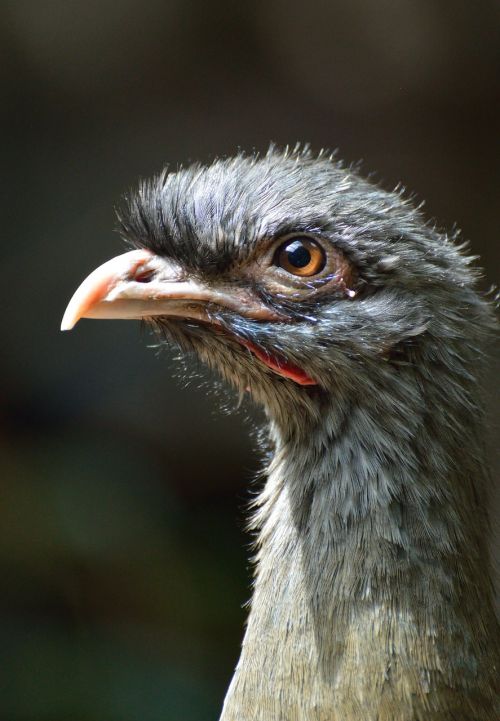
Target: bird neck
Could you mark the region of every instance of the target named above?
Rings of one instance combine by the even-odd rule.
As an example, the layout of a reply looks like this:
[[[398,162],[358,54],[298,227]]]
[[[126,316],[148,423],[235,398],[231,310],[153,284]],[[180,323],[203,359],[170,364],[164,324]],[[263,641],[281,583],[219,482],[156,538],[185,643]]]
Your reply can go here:
[[[430,419],[421,398],[401,419],[395,397],[387,395],[375,405],[361,395],[354,403],[324,407],[315,426],[299,437],[274,423],[271,433],[276,450],[254,522],[259,531],[255,587],[241,657],[227,695],[221,721],[333,721],[357,718],[381,720],[449,719],[469,700],[480,673],[486,688],[496,662],[484,649],[489,647],[488,636],[496,633],[488,580],[487,555],[483,540],[484,512],[482,505],[478,432],[469,418],[455,429],[439,432],[441,408]],[[491,720],[493,699],[479,699],[469,718]]]

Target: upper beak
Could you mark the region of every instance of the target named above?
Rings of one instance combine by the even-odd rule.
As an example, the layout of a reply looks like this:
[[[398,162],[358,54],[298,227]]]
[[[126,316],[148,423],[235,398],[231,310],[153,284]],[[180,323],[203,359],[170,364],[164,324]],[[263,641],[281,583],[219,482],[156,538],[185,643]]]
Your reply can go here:
[[[232,310],[246,317],[258,320],[283,320],[283,317],[274,312],[251,292],[239,287],[216,289],[186,277],[179,266],[146,250],[134,250],[115,257],[97,268],[80,285],[69,302],[61,322],[61,330],[71,330],[81,317],[104,319],[108,318],[137,319],[159,316],[165,316],[207,320],[213,322],[206,306],[213,304]]]

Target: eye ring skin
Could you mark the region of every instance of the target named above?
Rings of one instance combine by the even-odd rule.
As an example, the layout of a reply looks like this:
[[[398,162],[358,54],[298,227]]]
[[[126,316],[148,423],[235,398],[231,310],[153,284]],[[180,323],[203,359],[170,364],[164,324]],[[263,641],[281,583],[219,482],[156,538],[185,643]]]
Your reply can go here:
[[[309,233],[305,231],[296,231],[270,240],[266,247],[248,263],[245,273],[269,292],[300,302],[313,295],[331,292],[341,297],[352,298],[356,295],[357,275],[355,267],[342,251],[335,247],[334,243],[323,235]],[[295,275],[275,263],[276,255],[283,246],[292,243],[294,239],[302,240],[307,238],[324,252],[325,262],[320,271],[314,275]]]

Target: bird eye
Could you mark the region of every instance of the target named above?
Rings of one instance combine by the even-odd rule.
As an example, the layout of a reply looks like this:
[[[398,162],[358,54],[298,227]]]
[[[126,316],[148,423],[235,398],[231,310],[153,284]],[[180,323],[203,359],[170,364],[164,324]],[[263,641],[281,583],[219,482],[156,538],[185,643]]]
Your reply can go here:
[[[288,272],[296,276],[305,277],[316,275],[324,268],[326,261],[326,256],[324,251],[319,244],[312,239],[307,237],[297,237],[286,240],[276,251],[274,259],[274,264]]]

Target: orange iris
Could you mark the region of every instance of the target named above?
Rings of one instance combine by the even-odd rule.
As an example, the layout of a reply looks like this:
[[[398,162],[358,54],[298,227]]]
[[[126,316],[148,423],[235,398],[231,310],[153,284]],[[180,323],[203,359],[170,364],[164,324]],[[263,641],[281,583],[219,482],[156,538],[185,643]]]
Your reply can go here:
[[[326,260],[324,251],[313,239],[306,237],[290,238],[278,248],[275,257],[275,264],[292,274],[296,276],[305,277],[316,275],[324,268]]]

